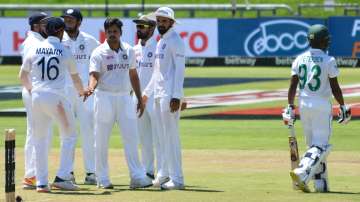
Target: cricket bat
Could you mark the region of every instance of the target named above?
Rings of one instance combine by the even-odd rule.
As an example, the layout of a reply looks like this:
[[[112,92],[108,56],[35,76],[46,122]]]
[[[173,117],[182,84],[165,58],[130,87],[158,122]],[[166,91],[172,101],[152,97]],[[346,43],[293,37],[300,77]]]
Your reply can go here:
[[[292,170],[298,167],[299,161],[299,157],[298,148],[297,139],[296,139],[294,126],[289,126],[290,133],[288,138],[289,140],[290,154],[291,168]],[[293,188],[297,190],[298,188],[297,184],[294,180],[293,182]]]

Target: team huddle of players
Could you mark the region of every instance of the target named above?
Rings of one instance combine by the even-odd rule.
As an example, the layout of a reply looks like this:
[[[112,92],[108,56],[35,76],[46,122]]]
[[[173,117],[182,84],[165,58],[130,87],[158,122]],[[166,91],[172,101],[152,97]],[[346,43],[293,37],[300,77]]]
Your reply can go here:
[[[60,17],[50,17],[43,13],[35,13],[28,19],[31,29],[22,45],[23,62],[19,75],[23,88],[22,96],[27,113],[27,133],[25,147],[25,174],[23,182],[24,189],[35,189],[39,192],[50,192],[51,188],[67,190],[80,190],[74,178],[74,154],[77,141],[76,120],[79,120],[85,173],[84,184],[95,185],[103,189],[113,189],[109,175],[108,154],[109,140],[114,124],[118,124],[121,132],[125,155],[129,171],[131,189],[142,188],[153,186],[163,189],[184,189],[181,150],[178,126],[181,111],[187,104],[182,102],[185,65],[185,50],[183,41],[173,27],[176,22],[173,10],[167,7],[161,7],[153,13],[143,15],[134,21],[137,29],[138,44],[133,47],[120,39],[124,30],[122,22],[116,18],[107,18],[104,23],[106,40],[101,44],[92,36],[79,30],[83,17],[79,9],[66,9]],[[49,186],[48,177],[48,153],[51,146],[52,128],[54,122],[59,126],[61,143],[59,167],[53,182]],[[156,27],[160,35],[160,40],[156,41],[154,33]],[[138,152],[138,145],[141,146],[141,161]]]

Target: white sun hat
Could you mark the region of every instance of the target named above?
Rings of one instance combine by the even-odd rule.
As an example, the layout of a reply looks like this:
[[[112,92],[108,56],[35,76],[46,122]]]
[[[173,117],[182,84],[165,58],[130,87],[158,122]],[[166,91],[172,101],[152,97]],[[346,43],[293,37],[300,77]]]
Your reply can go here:
[[[172,9],[168,7],[162,7],[158,8],[155,12],[155,16],[157,17],[160,16],[158,17],[163,17],[168,18],[173,20],[177,23],[180,23],[175,19],[175,15],[173,9]]]

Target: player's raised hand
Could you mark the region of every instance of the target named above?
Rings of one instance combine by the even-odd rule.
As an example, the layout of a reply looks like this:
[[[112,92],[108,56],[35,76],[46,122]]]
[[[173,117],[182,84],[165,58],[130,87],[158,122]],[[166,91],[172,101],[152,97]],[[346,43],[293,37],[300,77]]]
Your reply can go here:
[[[290,105],[290,103],[285,109],[284,107],[282,115],[284,123],[284,124],[288,126],[294,126],[296,119],[295,113],[295,109],[294,105]]]
[[[338,119],[338,123],[342,124],[346,124],[350,121],[351,117],[351,111],[350,107],[348,107],[345,105],[341,105],[339,109]]]

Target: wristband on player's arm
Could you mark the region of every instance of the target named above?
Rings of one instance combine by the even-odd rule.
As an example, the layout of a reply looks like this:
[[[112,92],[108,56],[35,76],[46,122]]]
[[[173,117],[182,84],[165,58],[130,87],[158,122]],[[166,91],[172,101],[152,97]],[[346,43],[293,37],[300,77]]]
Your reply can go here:
[[[351,111],[350,107],[349,107],[345,105],[340,105],[339,110],[338,119],[338,123],[343,124],[347,124],[351,119]]]

